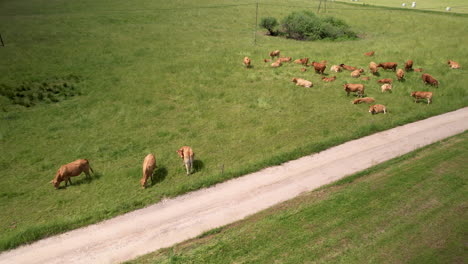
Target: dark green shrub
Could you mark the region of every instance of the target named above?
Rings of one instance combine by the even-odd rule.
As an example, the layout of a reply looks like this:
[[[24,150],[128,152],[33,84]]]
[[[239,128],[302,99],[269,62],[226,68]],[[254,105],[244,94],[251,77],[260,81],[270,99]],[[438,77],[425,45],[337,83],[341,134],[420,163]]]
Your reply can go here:
[[[269,34],[273,36],[277,34],[275,29],[279,24],[275,17],[265,17],[263,18],[262,18],[259,25],[263,28],[267,29],[269,32]]]

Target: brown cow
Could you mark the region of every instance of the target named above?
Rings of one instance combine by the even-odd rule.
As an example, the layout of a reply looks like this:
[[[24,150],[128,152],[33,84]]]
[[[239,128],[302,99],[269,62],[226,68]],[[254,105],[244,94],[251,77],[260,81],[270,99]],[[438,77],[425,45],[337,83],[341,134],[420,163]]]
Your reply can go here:
[[[364,70],[362,69],[358,69],[351,72],[351,77],[355,78],[359,78],[362,72],[363,74]]]
[[[428,104],[432,102],[432,92],[427,92],[418,91],[414,92],[411,92],[411,96],[415,98],[415,102],[420,99],[427,99],[427,102]]]
[[[381,88],[381,92],[384,93],[386,91],[392,92],[392,84],[386,83],[382,85]]]
[[[263,59],[264,63],[271,62],[271,59],[264,59],[264,61]]]
[[[272,63],[271,66],[271,67],[275,67],[274,68],[282,66],[282,64],[280,60],[278,58],[278,60]]]
[[[72,184],[70,177],[77,176],[84,172],[86,176],[86,178],[90,177],[89,170],[94,173],[94,172],[90,166],[88,160],[84,159],[79,159],[77,160],[72,162],[65,165],[62,165],[57,172],[54,178],[51,182],[57,190],[62,181],[65,181],[65,186],[67,186],[69,181],[70,185]]]
[[[394,62],[387,62],[385,63],[381,63],[377,65],[377,67],[381,67],[386,70],[389,69],[393,69],[391,70],[396,71],[397,66],[398,64]]]
[[[271,57],[272,61],[274,57],[278,57],[279,59],[280,55],[280,50],[277,50],[270,52],[269,55]]]
[[[307,65],[307,64],[309,60],[309,58],[304,58],[302,59],[297,59],[293,62],[297,64]]]
[[[363,84],[353,84],[347,83],[349,84],[344,84],[344,89],[347,93],[347,96],[349,96],[350,92],[355,92],[359,95],[358,96],[362,97],[364,93],[364,90],[365,88]]]
[[[414,71],[417,72],[423,72],[423,68],[415,68]]]
[[[376,82],[380,83],[390,83],[390,84],[394,81],[390,78],[383,78],[385,79],[381,79]]]
[[[282,57],[278,59],[280,62],[291,62],[292,60],[292,58],[290,57]]]
[[[373,114],[382,113],[386,114],[387,111],[385,106],[380,104],[378,104],[370,106],[369,111],[369,113]]]
[[[302,86],[308,88],[312,87],[313,86],[312,82],[309,81],[301,78],[294,78],[293,77],[292,82],[296,83],[296,86]]]
[[[374,62],[370,62],[369,67],[370,72],[375,75],[377,73],[378,69],[377,64]]]
[[[336,80],[336,76],[335,76],[328,78],[324,76],[323,75],[322,80],[325,82],[332,82]]]
[[[308,70],[305,68],[301,68],[301,70],[300,68],[301,72],[306,72]]]
[[[365,56],[373,56],[375,52],[376,51],[372,51],[364,53]]]
[[[438,87],[438,83],[439,84],[437,80],[430,75],[426,73],[425,73],[423,74],[422,75],[422,80],[424,84],[428,84]]]
[[[316,73],[318,73],[323,74],[323,73],[326,68],[326,64],[319,63],[314,61],[313,63],[312,61],[312,64],[314,68]]]
[[[246,57],[245,57],[243,61],[243,62],[246,67],[246,68],[250,68],[251,66],[251,62],[250,58]]]
[[[366,97],[364,98],[360,98],[356,99],[351,103],[356,104],[365,103],[369,104],[375,102],[375,99],[371,97]]]
[[[448,65],[449,63],[450,68],[455,69],[459,69],[460,67],[459,63],[456,62],[451,60],[448,60]]]
[[[178,155],[183,159],[187,174],[188,175],[190,174],[193,168],[194,157],[194,153],[192,149],[188,146],[184,146],[177,150]]]
[[[343,64],[340,64],[340,68],[341,67],[349,71],[353,71],[358,69],[359,68]]]
[[[405,75],[404,71],[402,69],[398,69],[396,73],[396,74],[398,81],[402,81]]]
[[[412,60],[407,60],[405,63],[405,71],[407,71],[407,72],[412,70],[413,62]]]
[[[361,77],[361,80],[365,81],[369,81],[370,79],[370,77]]]
[[[156,164],[156,160],[153,154],[148,154],[145,158],[143,162],[143,176],[141,180],[140,179],[140,183],[143,189],[147,188],[146,187],[146,184],[148,180],[148,178],[151,178],[151,183],[153,183],[153,173],[155,168],[157,168]]]
[[[339,72],[341,72],[341,67],[337,65],[332,65],[330,69],[330,71]]]

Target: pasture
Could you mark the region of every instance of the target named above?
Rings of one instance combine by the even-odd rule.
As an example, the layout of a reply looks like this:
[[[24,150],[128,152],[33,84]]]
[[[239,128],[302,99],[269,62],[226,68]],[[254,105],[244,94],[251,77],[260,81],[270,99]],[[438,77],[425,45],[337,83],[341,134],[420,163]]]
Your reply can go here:
[[[453,9],[449,12],[464,13],[468,13],[468,4],[463,0],[420,0],[422,1],[414,0],[360,0],[357,2],[353,2],[350,0],[339,0],[337,1],[348,3],[380,6],[397,7],[402,8],[413,9],[411,6],[413,2],[416,2],[416,9],[420,10],[435,11],[442,12],[446,12],[446,7],[450,7]],[[406,3],[406,7],[401,6],[404,3]]]
[[[468,256],[466,249],[466,212],[467,179],[468,133],[464,133],[379,165],[330,185],[326,186],[227,226],[211,230],[198,237],[175,246],[152,253],[126,263],[344,263],[463,263]]]
[[[468,16],[387,10],[380,8],[356,8],[338,3],[326,14],[344,19],[360,36],[360,40],[337,42],[303,42],[267,36],[259,29],[254,46],[255,4],[247,2],[220,3],[212,0],[194,1],[62,1],[0,1],[0,30],[5,46],[0,46],[0,86],[26,90],[30,87],[49,87],[60,101],[43,100],[30,107],[14,104],[5,95],[0,97],[0,251],[54,234],[96,222],[177,195],[325,149],[346,141],[403,124],[460,108],[468,105],[466,69],[468,52],[461,44],[468,42]],[[409,72],[404,82],[394,84],[393,93],[381,93],[375,77],[366,83],[366,94],[387,106],[388,114],[369,115],[367,105],[352,105],[353,96],[347,97],[343,89],[344,82],[359,82],[346,72],[338,73],[336,82],[323,83],[314,71],[301,72],[298,64],[287,64],[274,70],[262,62],[273,49],[281,49],[282,55],[297,58],[308,57],[314,61],[328,60],[328,65],[344,63],[365,68],[368,77],[367,66],[371,60],[377,62],[396,61],[400,68],[407,59],[414,59],[415,68],[420,67],[440,81],[439,88],[423,85],[419,73]],[[56,191],[50,183],[59,166],[80,158],[87,158],[96,173],[91,180],[85,180],[83,175],[72,179],[74,185]],[[291,0],[281,4],[259,3],[259,17],[270,16],[281,18],[293,11],[317,7],[303,2]],[[143,159],[149,153],[155,153],[157,166],[155,184],[143,191],[139,185]],[[188,177],[176,150],[184,145],[190,145],[195,153],[195,173]],[[409,93],[417,90],[434,92],[433,104],[414,103]],[[297,87],[290,81],[295,76],[314,82],[313,88]],[[76,93],[54,89],[56,82],[75,87]],[[446,59],[453,59],[462,65],[462,70],[449,70]],[[246,55],[252,59],[253,68],[245,70],[241,61]],[[380,70],[381,78],[394,78],[394,72]],[[361,54],[371,50],[377,51],[371,59]],[[420,21],[438,21],[429,26]]]

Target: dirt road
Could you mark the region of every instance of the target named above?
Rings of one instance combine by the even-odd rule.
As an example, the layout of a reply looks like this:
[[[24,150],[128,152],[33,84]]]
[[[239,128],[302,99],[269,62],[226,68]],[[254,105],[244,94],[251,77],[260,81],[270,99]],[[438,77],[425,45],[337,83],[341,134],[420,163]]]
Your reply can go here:
[[[210,188],[197,191],[144,208],[100,223],[52,237],[0,254],[0,263],[118,263],[161,248],[166,247],[196,236],[207,230],[234,222],[254,213],[336,180],[442,139],[462,132],[468,129],[468,107],[459,110],[389,130],[346,143],[316,154],[308,156],[222,183]]]

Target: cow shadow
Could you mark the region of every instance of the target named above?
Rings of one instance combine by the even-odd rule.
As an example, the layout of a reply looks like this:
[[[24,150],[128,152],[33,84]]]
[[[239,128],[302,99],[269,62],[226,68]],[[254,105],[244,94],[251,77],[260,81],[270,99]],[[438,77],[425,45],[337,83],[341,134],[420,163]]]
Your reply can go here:
[[[168,171],[166,167],[159,167],[154,171],[153,175],[153,179],[151,182],[151,186],[152,186],[161,182],[167,177],[168,173]]]
[[[375,73],[373,73],[374,76],[379,77],[382,75],[378,72]]]
[[[102,176],[102,174],[98,172],[95,171],[94,173],[90,173],[90,177],[86,177],[83,172],[83,174],[79,176],[80,178],[76,180],[73,179],[74,177],[71,178],[72,184],[74,186],[78,186],[84,184],[88,184],[92,182],[92,181],[99,180]]]
[[[193,163],[193,171],[194,173],[200,171],[204,168],[204,164],[203,161],[199,160],[194,160]]]

